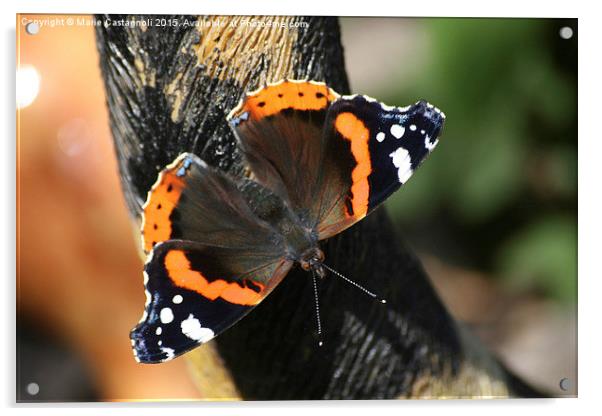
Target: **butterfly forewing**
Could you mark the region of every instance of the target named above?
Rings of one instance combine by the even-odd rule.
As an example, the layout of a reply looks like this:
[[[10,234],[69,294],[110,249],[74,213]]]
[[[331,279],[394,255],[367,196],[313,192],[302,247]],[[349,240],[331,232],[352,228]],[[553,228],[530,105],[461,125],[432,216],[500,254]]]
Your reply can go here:
[[[335,190],[329,190],[319,223],[318,228],[320,239],[327,238],[340,232],[361,219],[374,209],[409,179],[413,173],[438,143],[437,139],[443,125],[444,115],[438,109],[423,101],[404,108],[390,107],[366,96],[343,96],[334,102],[329,108],[324,130],[325,140],[330,143],[325,161],[336,164],[339,169],[340,183],[346,183],[346,187]],[[348,149],[344,154],[352,156],[353,166],[350,170],[348,160],[340,156],[342,143],[345,143]]]
[[[138,361],[148,363],[162,362],[173,358],[211,339],[228,328],[252,310],[276,286],[290,269],[292,262],[280,258],[259,256],[252,251],[235,251],[231,249],[178,240],[171,240],[157,245],[145,267],[147,302],[142,320],[131,333],[132,344]]]

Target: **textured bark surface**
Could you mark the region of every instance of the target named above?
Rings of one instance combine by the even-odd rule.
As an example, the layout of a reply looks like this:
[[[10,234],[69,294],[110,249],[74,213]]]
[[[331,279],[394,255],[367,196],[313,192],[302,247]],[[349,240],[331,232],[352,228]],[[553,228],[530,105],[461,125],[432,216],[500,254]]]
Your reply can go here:
[[[386,298],[387,306],[374,301],[338,278],[326,278],[321,285],[320,293],[325,345],[317,348],[311,278],[296,268],[251,314],[209,344],[188,354],[201,392],[210,398],[281,399],[358,399],[363,398],[505,396],[514,390],[509,384],[510,376],[484,351],[460,331],[439,300],[416,257],[400,243],[383,209],[379,209],[360,223],[324,244],[327,260],[336,269]],[[244,24],[245,17],[164,16],[193,24],[176,27],[97,27],[97,39],[123,187],[131,214],[138,219],[146,194],[160,170],[184,151],[196,153],[210,164],[238,176],[244,170],[225,116],[248,90],[284,78],[307,78],[327,83],[340,94],[349,92],[337,19],[316,17],[257,17],[256,22],[271,22],[271,26],[253,27]]]

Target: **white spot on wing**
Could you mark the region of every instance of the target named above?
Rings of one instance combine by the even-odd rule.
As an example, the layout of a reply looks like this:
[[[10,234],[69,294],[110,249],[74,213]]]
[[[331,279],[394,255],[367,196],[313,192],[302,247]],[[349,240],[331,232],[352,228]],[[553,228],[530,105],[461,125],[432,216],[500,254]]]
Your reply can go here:
[[[385,133],[383,132],[379,132],[378,134],[377,132],[376,139],[379,143],[380,142],[384,141],[385,137]]]
[[[156,335],[161,335],[162,331],[162,329],[159,325],[159,327],[157,327],[156,331]]]
[[[399,139],[403,136],[405,132],[405,128],[402,126],[398,124],[393,124],[390,129],[391,134],[396,138]]]
[[[437,138],[433,143],[430,142],[430,138],[427,134],[425,137],[425,143],[424,141],[425,146],[429,151],[429,152],[433,150],[437,145],[439,141]]]
[[[413,173],[411,166],[411,158],[408,151],[402,147],[399,147],[396,151],[391,153],[390,156],[395,167],[398,168],[398,174],[399,182],[403,184],[410,178]]]
[[[174,304],[178,304],[182,303],[183,299],[183,297],[182,296],[178,294],[173,297],[172,301]]]
[[[417,128],[416,125],[413,124],[409,126],[410,130],[412,131],[416,131]]]
[[[174,317],[173,310],[172,312],[171,308],[165,307],[167,308],[163,308],[160,312],[160,319],[163,324],[167,324],[173,321]]]
[[[175,350],[167,347],[162,347],[161,350],[163,353],[167,354],[167,357],[162,361],[167,361],[172,359],[174,356]]]
[[[211,329],[202,327],[200,321],[190,314],[187,319],[183,320],[181,324],[182,333],[189,338],[198,341],[202,342],[206,342],[212,339],[215,335]]]

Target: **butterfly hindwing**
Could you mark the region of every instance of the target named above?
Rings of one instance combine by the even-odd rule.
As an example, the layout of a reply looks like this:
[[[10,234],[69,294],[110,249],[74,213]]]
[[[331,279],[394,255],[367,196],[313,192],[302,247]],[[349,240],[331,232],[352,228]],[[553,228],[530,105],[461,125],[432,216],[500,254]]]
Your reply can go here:
[[[220,247],[209,246],[187,241],[171,240],[155,246],[145,268],[145,286],[147,301],[143,318],[131,333],[132,344],[137,360],[148,364],[169,360],[211,339],[228,328],[252,310],[280,281],[290,269],[292,262],[276,256],[271,259],[258,259],[252,251],[247,252]]]
[[[229,176],[209,166],[195,154],[183,153],[171,164],[161,172],[157,181],[149,193],[144,209],[142,232],[142,242],[145,252],[150,252],[157,243],[173,239],[189,240],[210,245],[217,245],[242,250],[253,248],[260,254],[272,255],[274,251],[274,230],[266,222],[259,219],[250,206],[248,200]]]
[[[237,138],[239,146],[256,180],[273,191],[290,204],[292,209],[298,214],[315,208],[319,183],[320,167],[324,162],[324,144],[322,140],[322,132],[328,107],[339,96],[324,84],[311,81],[305,82],[285,80],[279,83],[268,86],[246,96],[238,107],[233,110],[227,118]],[[306,217],[316,217],[315,213],[305,212]]]

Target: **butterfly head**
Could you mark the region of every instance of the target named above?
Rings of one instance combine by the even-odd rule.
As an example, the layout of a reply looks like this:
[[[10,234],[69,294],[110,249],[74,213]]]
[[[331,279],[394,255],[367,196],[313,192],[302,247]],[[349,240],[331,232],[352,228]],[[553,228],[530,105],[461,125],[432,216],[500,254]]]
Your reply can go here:
[[[312,247],[304,252],[301,256],[299,260],[300,265],[303,270],[308,271],[312,270],[321,278],[325,277],[325,271],[323,266],[323,262],[325,258],[323,251],[317,247]]]

